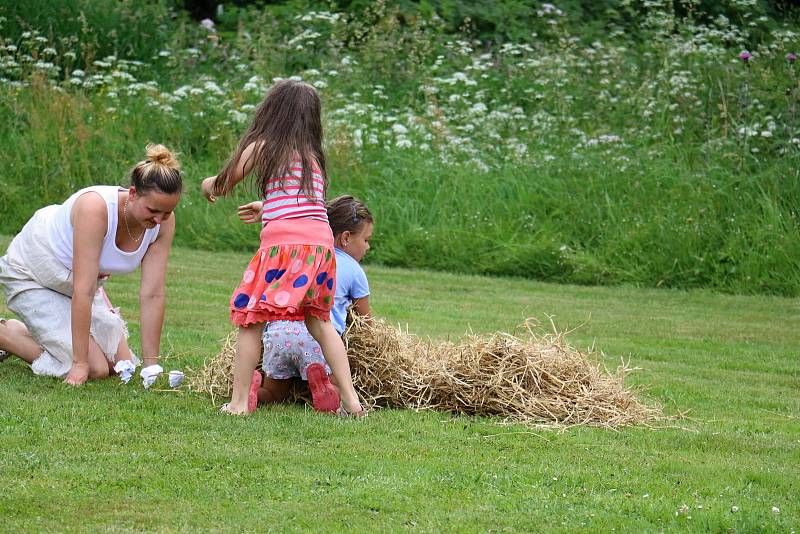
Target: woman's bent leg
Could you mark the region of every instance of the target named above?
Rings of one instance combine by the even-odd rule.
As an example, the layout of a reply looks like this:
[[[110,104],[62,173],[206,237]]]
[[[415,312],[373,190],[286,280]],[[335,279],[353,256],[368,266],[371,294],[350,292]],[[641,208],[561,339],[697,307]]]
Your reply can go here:
[[[310,334],[320,344],[324,357],[331,369],[338,385],[341,399],[346,410],[350,413],[361,413],[363,409],[354,388],[348,359],[345,347],[340,336],[330,321],[323,321],[310,315],[306,315],[306,325]]]
[[[4,350],[19,357],[21,359],[30,364],[40,356],[44,350],[34,338],[32,337],[27,328],[22,322],[14,319],[3,320],[0,323],[0,349]]]
[[[24,323],[13,319],[0,321],[0,348],[17,356],[29,364],[33,362],[45,351],[31,335]],[[109,374],[108,361],[101,349],[94,340],[90,338],[89,355],[89,379],[95,379],[106,378]]]
[[[95,340],[90,336],[88,349],[89,369],[89,379],[94,380],[106,378],[109,376],[110,372],[108,359],[105,354]]]
[[[115,363],[123,360],[127,360],[129,361],[133,359],[133,355],[127,343],[127,339],[123,336],[119,343],[117,351],[114,357],[114,361],[106,359],[108,366],[109,371],[109,375],[114,375],[117,373],[114,369]]]

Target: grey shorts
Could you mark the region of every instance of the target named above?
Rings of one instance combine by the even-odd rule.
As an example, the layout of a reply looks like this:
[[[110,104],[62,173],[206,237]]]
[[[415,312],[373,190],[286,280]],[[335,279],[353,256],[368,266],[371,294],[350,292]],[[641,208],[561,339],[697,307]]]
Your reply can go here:
[[[307,380],[306,371],[309,365],[316,363],[323,365],[327,373],[331,375],[331,370],[324,358],[321,348],[308,331],[303,321],[275,321],[267,323],[263,337],[263,356],[262,369],[267,377],[279,380],[297,377]]]

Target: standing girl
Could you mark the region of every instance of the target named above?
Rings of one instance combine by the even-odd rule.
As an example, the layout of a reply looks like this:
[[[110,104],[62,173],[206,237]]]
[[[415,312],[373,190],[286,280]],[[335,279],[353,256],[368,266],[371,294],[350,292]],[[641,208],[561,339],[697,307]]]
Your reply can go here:
[[[329,380],[330,369],[326,368],[319,345],[310,337],[304,324],[297,321],[275,321],[267,324],[263,339],[263,362],[264,380],[258,391],[258,402],[266,404],[283,402],[289,397],[294,376],[308,381],[314,409],[318,411],[337,411],[339,407],[338,397]],[[334,238],[336,259],[336,286],[334,304],[331,314],[332,323],[340,335],[345,331],[348,308],[356,315],[368,318],[371,314],[369,300],[370,291],[366,275],[360,263],[370,246],[369,242],[373,232],[374,220],[370,211],[364,203],[348,194],[332,200],[327,205],[327,215]],[[239,218],[245,222],[252,223],[261,221],[262,202],[258,201],[239,207]]]
[[[257,109],[252,123],[241,140],[233,156],[218,175],[205,179],[202,184],[203,193],[210,202],[227,193],[254,170],[256,185],[264,200],[260,246],[230,300],[231,319],[239,327],[234,368],[232,401],[222,407],[222,411],[234,414],[244,414],[254,410],[260,373],[254,372],[262,354],[261,340],[266,322],[280,320],[304,320],[310,334],[319,344],[340,388],[342,407],[348,414],[363,415],[364,411],[353,387],[347,355],[342,341],[329,319],[333,304],[336,270],[333,237],[327,218],[324,195],[327,186],[320,99],[314,88],[301,82],[285,80],[274,85]]]

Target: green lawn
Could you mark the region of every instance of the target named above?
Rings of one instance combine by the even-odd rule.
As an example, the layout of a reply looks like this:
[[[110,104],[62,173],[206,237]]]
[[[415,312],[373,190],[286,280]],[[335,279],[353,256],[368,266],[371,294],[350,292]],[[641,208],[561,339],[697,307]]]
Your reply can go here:
[[[34,377],[18,359],[0,365],[0,530],[233,531],[485,532],[490,531],[795,531],[800,523],[800,301],[791,299],[643,289],[563,286],[516,280],[368,267],[375,313],[434,339],[510,328],[531,315],[545,322],[550,314],[561,330],[585,324],[567,338],[579,348],[595,344],[613,368],[622,357],[640,369],[628,381],[643,387],[645,400],[662,404],[669,415],[687,411],[689,418],[670,422],[680,428],[603,430],[577,427],[561,433],[497,425],[497,420],[395,410],[374,411],[365,421],[337,420],[296,404],[261,410],[249,418],[220,417],[204,395],[143,390],[138,382],[122,386],[115,378],[73,390],[54,380]],[[163,345],[166,369],[197,367],[218,350],[218,340],[229,332],[226,301],[248,259],[246,254],[174,250],[169,277],[170,299]],[[113,279],[107,292],[130,321],[133,345],[138,345],[137,276]]]

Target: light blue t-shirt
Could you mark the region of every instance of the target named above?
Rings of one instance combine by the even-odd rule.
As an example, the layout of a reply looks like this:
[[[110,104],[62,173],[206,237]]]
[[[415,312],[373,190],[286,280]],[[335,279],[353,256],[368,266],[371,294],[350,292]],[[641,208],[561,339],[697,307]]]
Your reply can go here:
[[[336,247],[336,288],[333,307],[331,311],[331,320],[337,331],[341,334],[345,331],[347,309],[354,299],[363,298],[369,296],[369,287],[366,275],[363,269],[355,259],[345,252]]]

